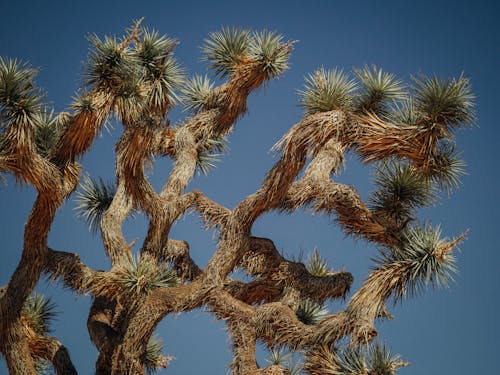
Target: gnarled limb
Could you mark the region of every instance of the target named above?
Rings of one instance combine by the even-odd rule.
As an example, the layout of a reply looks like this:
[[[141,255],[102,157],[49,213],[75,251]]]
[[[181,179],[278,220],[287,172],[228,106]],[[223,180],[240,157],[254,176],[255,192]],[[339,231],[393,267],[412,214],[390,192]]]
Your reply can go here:
[[[51,362],[57,375],[76,375],[77,373],[72,362],[68,351],[60,341],[52,337],[46,337],[37,335],[33,335],[29,340],[29,344],[32,356],[38,358],[47,360]]]
[[[132,202],[126,193],[124,184],[122,180],[118,178],[118,184],[116,192],[110,205],[103,217],[100,224],[101,228],[101,234],[105,250],[110,258],[113,265],[126,261],[131,259],[131,249],[123,236],[122,227],[123,222],[129,214],[132,208]]]

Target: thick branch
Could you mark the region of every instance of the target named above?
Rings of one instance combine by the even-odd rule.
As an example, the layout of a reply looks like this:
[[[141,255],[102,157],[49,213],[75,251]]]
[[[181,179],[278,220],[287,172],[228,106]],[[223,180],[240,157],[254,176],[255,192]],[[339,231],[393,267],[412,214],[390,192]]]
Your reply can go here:
[[[326,276],[315,276],[310,274],[302,263],[296,262],[290,262],[281,256],[271,240],[263,238],[251,237],[251,242],[250,249],[243,257],[238,266],[244,268],[251,274],[257,277],[259,281],[266,281],[283,290],[285,288],[292,288],[296,290],[300,293],[300,298],[308,298],[323,303],[326,299],[343,297],[348,293],[353,279],[351,274],[347,272],[340,272],[332,273]]]
[[[126,193],[124,184],[122,180],[118,178],[118,184],[116,192],[110,205],[103,217],[100,224],[103,243],[107,253],[111,259],[113,265],[121,262],[130,259],[131,255],[131,250],[123,235],[122,228],[122,224],[129,214],[132,207],[132,203]]]
[[[33,356],[39,358],[47,360],[51,362],[57,375],[76,375],[77,372],[73,365],[68,351],[60,341],[51,337],[48,338],[43,336],[36,335],[29,338],[29,344]]]
[[[102,272],[96,271],[85,265],[77,254],[48,249],[48,251],[43,270],[48,274],[51,280],[60,280],[64,286],[79,293],[85,293],[92,289],[93,284],[99,279]]]

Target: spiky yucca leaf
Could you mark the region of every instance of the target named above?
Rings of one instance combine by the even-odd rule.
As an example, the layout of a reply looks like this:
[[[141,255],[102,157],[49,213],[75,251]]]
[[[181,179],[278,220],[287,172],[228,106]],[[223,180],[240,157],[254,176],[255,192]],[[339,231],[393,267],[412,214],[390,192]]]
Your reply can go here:
[[[76,197],[76,206],[77,216],[84,221],[88,225],[90,230],[94,232],[98,230],[102,217],[109,207],[116,192],[116,187],[110,183],[105,183],[100,177],[98,181],[93,179],[89,176],[85,174],[83,181],[80,185],[80,191],[77,192]]]
[[[394,375],[397,368],[407,366],[409,363],[400,361],[400,355],[392,356],[389,349],[385,346],[377,342],[366,348],[359,347],[345,348],[339,348],[323,346],[311,356],[319,363],[308,363],[307,367],[315,374],[330,375]]]
[[[310,325],[315,325],[325,317],[328,313],[328,309],[322,305],[310,300],[306,299],[301,301],[295,312],[298,319],[305,324]]]
[[[377,342],[375,344],[371,345],[367,353],[368,363],[370,370],[370,374],[377,375],[395,375],[395,370],[399,367],[406,366],[409,364],[401,361],[399,355],[393,356],[389,348],[384,344]]]
[[[378,68],[374,65],[370,66],[366,65],[360,69],[354,69],[354,72],[361,84],[362,90],[357,96],[357,107],[363,111],[373,112],[379,115],[387,113],[387,104],[400,101],[406,98],[405,86],[401,80],[397,79],[395,75],[384,71]]]
[[[416,108],[413,98],[408,98],[396,104],[391,112],[387,114],[388,119],[393,123],[397,125],[412,125],[420,123],[423,120],[422,115]]]
[[[35,87],[34,79],[38,71],[27,64],[14,59],[4,58],[0,57],[0,129],[15,124],[25,124],[35,126],[43,97],[42,92]]]
[[[143,30],[143,34],[141,42],[137,44],[135,52],[140,63],[144,67],[145,73],[145,80],[150,86],[148,96],[148,102],[156,108],[162,108],[166,105],[173,104],[178,98],[175,91],[184,82],[184,75],[182,70],[176,61],[172,56],[172,52],[178,41],[170,38],[155,31]]]
[[[270,364],[273,365],[277,365],[283,367],[285,366],[287,362],[289,362],[292,356],[292,353],[282,346],[277,346],[279,347],[273,347],[269,349],[269,358],[265,360]]]
[[[40,113],[40,120],[37,125],[35,131],[35,142],[38,153],[47,158],[50,155],[51,151],[56,144],[60,135],[60,133],[65,124],[69,121],[70,117],[69,113],[63,112],[56,116],[53,109],[46,109]]]
[[[148,102],[155,107],[161,107],[164,103],[168,103],[169,105],[174,104],[179,101],[179,97],[175,91],[180,87],[184,81],[184,71],[176,61],[174,58],[169,58],[159,66],[157,68],[154,79],[151,83],[151,87],[148,94]]]
[[[426,177],[408,164],[393,161],[391,162],[382,162],[377,165],[374,182],[378,189],[374,193],[370,199],[374,210],[380,211],[399,220],[404,220],[410,217],[413,211],[419,207],[428,205],[433,202],[435,198],[435,194]]]
[[[304,364],[300,361],[295,361],[297,362],[289,362],[285,368],[287,372],[288,375],[299,375],[303,373],[304,368]]]
[[[460,179],[465,173],[465,169],[466,163],[461,158],[461,153],[457,153],[453,144],[449,142],[440,142],[436,150],[432,155],[430,162],[425,171],[426,174],[433,183],[437,184],[440,188],[450,192],[460,186]]]
[[[254,32],[251,37],[249,45],[249,53],[250,59],[263,68],[262,70],[269,78],[278,76],[288,69],[288,62],[290,55],[293,42],[284,42],[283,36],[272,31],[265,30],[260,32]]]
[[[35,293],[33,293],[25,301],[22,312],[22,316],[29,327],[37,334],[43,336],[51,331],[50,325],[55,318],[57,314],[55,310],[55,304],[51,302],[51,300],[43,295]]]
[[[125,263],[118,267],[115,272],[116,280],[121,287],[126,293],[133,294],[148,294],[153,290],[162,287],[168,287],[178,285],[179,281],[174,271],[170,268],[168,264],[158,263],[152,258],[147,256],[136,258],[132,258],[130,262]]]
[[[159,64],[165,61],[171,54],[173,50],[179,43],[177,40],[161,34],[154,30],[150,30],[143,28],[141,31],[141,38],[140,43],[137,43],[135,47],[135,52],[141,64],[151,71],[149,72],[153,74]]]
[[[249,31],[237,28],[224,27],[221,31],[210,33],[208,38],[204,42],[202,49],[204,55],[203,60],[210,63],[210,68],[214,68],[216,73],[224,76],[231,73],[236,65],[240,64],[245,59],[248,57],[249,38]]]
[[[307,115],[334,110],[345,110],[351,107],[353,99],[353,92],[356,86],[354,81],[352,80],[341,70],[334,69],[328,70],[322,68],[311,74],[307,75],[304,90],[299,90],[300,101],[300,105],[304,110]]]
[[[469,127],[474,119],[474,101],[475,97],[472,93],[469,79],[461,75],[458,79],[447,80],[439,79],[437,76],[429,77],[422,75],[413,78],[414,84],[414,96],[416,108],[432,122],[438,124],[442,124],[450,128],[457,128],[464,125]]]
[[[153,374],[160,370],[160,368],[166,368],[168,364],[174,357],[167,357],[163,355],[163,345],[161,339],[153,335],[149,340],[147,344],[145,353],[142,357],[142,361],[146,370],[147,374]]]
[[[73,101],[71,107],[75,112],[76,114],[88,112],[92,112],[96,110],[96,108],[90,95],[84,94],[73,98]]]
[[[322,259],[319,251],[315,248],[312,254],[307,259],[306,267],[309,273],[316,276],[328,276],[331,272],[329,268],[328,269],[328,264],[326,260]]]
[[[334,350],[329,350],[327,361],[325,368],[325,374],[334,375],[366,375],[368,372],[365,359],[361,350],[357,349],[332,349]]]
[[[299,361],[293,361],[293,353],[282,346],[278,347],[274,347],[269,349],[270,356],[266,360],[270,365],[274,365],[279,366],[285,370],[286,374],[291,375],[298,375],[302,373],[303,369],[303,363]]]
[[[204,76],[196,75],[186,82],[181,90],[182,96],[182,101],[186,109],[196,114],[206,109],[207,104],[207,100],[211,91],[213,90],[214,84],[206,75]]]
[[[87,38],[91,46],[88,59],[85,76],[87,85],[95,87],[105,91],[114,92],[117,90],[126,91],[127,87],[131,88],[130,83],[131,79],[139,74],[137,60],[128,47],[122,46],[120,41],[114,37],[106,36],[101,40],[97,35],[93,34]]]
[[[457,271],[455,265],[455,258],[451,252],[453,248],[460,239],[450,242],[441,238],[441,230],[439,226],[433,227],[429,224],[424,225],[417,225],[410,227],[405,230],[401,245],[393,247],[390,252],[384,252],[379,262],[382,268],[386,268],[391,267],[397,270],[399,282],[394,291],[394,296],[397,301],[407,295],[416,295],[428,286],[437,287],[446,287],[450,280],[454,280],[452,276]]]
[[[199,173],[206,175],[210,172],[209,171],[215,168],[215,162],[219,161],[218,157],[227,151],[227,138],[224,136],[218,136],[220,137],[210,138],[205,140],[200,146],[198,150],[197,168]]]

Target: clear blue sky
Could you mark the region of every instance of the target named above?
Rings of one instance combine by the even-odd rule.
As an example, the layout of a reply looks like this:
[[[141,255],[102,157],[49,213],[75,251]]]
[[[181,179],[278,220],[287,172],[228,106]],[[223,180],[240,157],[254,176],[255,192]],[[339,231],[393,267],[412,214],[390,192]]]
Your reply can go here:
[[[413,365],[400,371],[403,375],[494,373],[498,371],[499,299],[497,274],[500,264],[498,211],[500,131],[498,121],[500,38],[500,5],[494,1],[259,1],[115,1],[21,1],[3,0],[0,6],[0,55],[22,59],[41,69],[37,81],[57,110],[65,110],[77,89],[88,47],[85,35],[120,34],[134,19],[145,17],[144,24],[181,41],[175,55],[189,73],[207,73],[206,64],[200,62],[200,45],[208,33],[226,25],[257,29],[267,28],[279,31],[288,38],[300,40],[291,59],[291,69],[280,78],[250,97],[248,114],[239,122],[230,138],[230,152],[209,177],[198,177],[189,188],[201,188],[210,197],[231,208],[245,196],[255,191],[275,160],[268,150],[301,116],[295,89],[302,88],[303,76],[321,66],[349,69],[371,62],[405,78],[419,72],[447,77],[458,76],[462,71],[470,77],[477,100],[478,126],[457,133],[457,143],[468,166],[462,189],[421,213],[423,218],[442,225],[444,234],[454,236],[470,227],[470,233],[458,257],[460,273],[449,290],[431,291],[391,309],[397,319],[379,324],[381,338]],[[291,216],[267,215],[256,223],[253,234],[270,238],[286,253],[296,257],[317,247],[334,268],[344,267],[354,274],[356,290],[369,271],[369,259],[376,254],[373,246],[347,239],[327,217],[300,212]],[[167,353],[177,358],[164,374],[224,374],[231,359],[223,325],[201,310],[165,319],[156,331],[164,340]],[[55,334],[69,349],[80,374],[92,374],[96,353],[87,334],[86,320],[91,297],[74,295],[55,284],[47,286],[41,280],[39,289],[55,300],[61,313],[55,324]],[[31,188],[19,188],[10,177],[7,186],[0,188],[2,215],[2,256],[0,264],[0,286],[7,283],[20,258],[23,226],[35,196]],[[91,235],[85,226],[74,217],[72,197],[58,214],[48,241],[53,248],[77,252],[89,266],[105,269],[108,265],[99,238]],[[85,170],[95,177],[113,178],[113,146],[121,127],[117,125],[108,133],[104,133],[83,161]],[[195,259],[203,266],[215,247],[214,234],[203,232],[196,217],[183,219],[175,228],[171,237],[189,241]],[[351,158],[339,179],[358,188],[365,198],[370,191],[370,171]],[[141,218],[126,223],[127,238],[145,238],[145,221]],[[170,163],[158,162],[152,180],[158,186],[166,179]],[[172,114],[174,121],[180,120],[184,114],[179,109]],[[0,373],[6,373],[5,366],[0,360]]]

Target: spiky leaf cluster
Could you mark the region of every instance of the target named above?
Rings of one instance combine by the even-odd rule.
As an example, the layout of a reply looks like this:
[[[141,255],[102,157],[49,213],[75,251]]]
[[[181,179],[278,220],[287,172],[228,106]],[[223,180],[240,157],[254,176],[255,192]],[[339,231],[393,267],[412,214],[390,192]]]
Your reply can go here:
[[[397,79],[395,75],[382,70],[374,65],[370,66],[366,65],[360,69],[354,69],[354,73],[358,79],[361,85],[361,89],[356,98],[356,103],[358,110],[376,113],[379,115],[385,115],[389,110],[388,105],[397,102],[404,100],[406,96],[405,86],[401,80]]]
[[[306,267],[309,273],[315,276],[328,276],[331,272],[329,268],[328,269],[328,264],[326,260],[322,259],[320,254],[318,250],[314,249],[313,253],[309,256],[307,260]]]
[[[116,115],[125,123],[133,124],[150,114],[160,118],[155,123],[159,123],[170,106],[176,101],[177,97],[174,90],[183,82],[184,74],[172,55],[173,48],[177,45],[177,41],[153,31],[139,28],[139,21],[131,32],[121,39],[107,36],[102,39],[94,35],[89,37],[91,48],[87,64],[86,83],[88,87],[107,95],[107,99],[112,101]]]
[[[197,165],[198,172],[207,175],[209,171],[215,168],[215,163],[219,161],[218,156],[228,151],[227,150],[227,140],[225,136],[218,136],[220,137],[209,138],[200,144],[198,151]]]
[[[469,79],[463,76],[456,79],[443,80],[435,76],[429,77],[422,75],[413,78],[414,84],[414,99],[416,108],[424,118],[429,120],[435,124],[441,124],[446,127],[443,131],[453,128],[470,125],[474,119],[474,101],[475,97],[472,93]]]
[[[411,97],[394,104],[392,112],[386,114],[386,118],[391,122],[397,125],[415,125],[422,121],[421,115],[420,114],[415,107],[414,101]]]
[[[285,42],[283,36],[272,31],[265,30],[260,32],[254,32],[248,46],[249,48],[249,57],[255,64],[261,67],[263,73],[269,78],[278,76],[288,69],[288,60],[290,56],[292,42]]]
[[[424,172],[431,182],[435,184],[440,188],[449,192],[460,187],[460,179],[465,173],[465,163],[461,158],[461,154],[456,152],[453,143],[446,141],[441,141],[431,155],[430,160]]]
[[[322,347],[321,352],[321,356],[322,374],[335,375],[394,375],[397,368],[408,365],[400,360],[399,355],[393,356],[385,344],[381,344],[377,342],[367,349],[359,348],[328,348]]]
[[[225,76],[231,73],[237,65],[241,64],[244,59],[247,58],[250,40],[249,35],[250,35],[249,31],[238,28],[223,27],[221,31],[210,33],[203,46],[202,51],[204,55],[203,60],[210,63],[210,68],[214,69],[216,73]]]
[[[85,113],[89,113],[94,112],[96,108],[93,101],[91,96],[87,94],[83,94],[74,98],[71,107],[75,112],[75,114]]]
[[[212,90],[214,85],[206,75],[204,76],[196,75],[186,82],[181,90],[182,94],[182,101],[186,109],[190,111],[195,114],[207,109],[208,109],[208,99]]]
[[[115,273],[115,277],[116,281],[125,292],[129,294],[148,294],[153,290],[162,287],[168,287],[178,285],[179,281],[174,271],[170,268],[168,264],[158,263],[150,257],[143,256],[138,258],[134,258],[118,267]]]
[[[88,40],[91,46],[88,58],[86,73],[86,83],[87,85],[112,92],[123,92],[127,91],[127,86],[130,92],[136,89],[131,85],[138,77],[137,67],[138,67],[137,61],[134,61],[134,56],[131,51],[127,46],[123,46],[118,38],[107,36],[102,39],[95,34],[88,37]]]
[[[269,353],[269,357],[266,361],[272,365],[284,366],[291,358],[292,354],[291,352],[287,351],[285,347],[281,346],[282,347],[274,347],[270,348]]]
[[[178,45],[178,41],[154,31],[143,29],[141,41],[136,46],[135,54],[140,63],[144,68],[144,80],[150,86],[148,92],[148,103],[154,107],[162,107],[164,103],[174,103],[178,99],[174,91],[184,82],[184,75],[182,70],[172,55],[173,48]]]
[[[428,205],[434,201],[435,193],[427,178],[414,168],[408,164],[392,161],[388,162],[386,161],[378,164],[374,180],[375,184],[378,188],[371,197],[372,208],[377,211],[385,214],[399,221],[409,219],[416,208]]]
[[[400,355],[393,355],[388,347],[385,343],[381,344],[377,342],[369,348],[368,353],[368,360],[369,366],[371,371],[370,374],[377,375],[394,375],[397,367],[405,366],[408,364],[405,362],[400,362]]]
[[[341,70],[333,69],[327,70],[322,67],[314,73],[307,76],[304,89],[299,91],[300,101],[300,105],[304,110],[307,115],[335,110],[346,110],[351,108],[354,97],[354,91],[356,87],[355,82],[351,79]]]
[[[455,258],[451,252],[452,246],[446,240],[441,238],[441,230],[439,226],[433,227],[429,224],[424,225],[417,225],[409,227],[405,231],[400,245],[392,247],[390,251],[383,252],[381,257],[378,261],[382,269],[391,269],[395,272],[393,276],[399,280],[394,292],[395,299],[398,300],[407,295],[416,295],[428,286],[435,287],[446,287],[456,271],[455,264]]]
[[[41,91],[35,86],[34,79],[38,71],[32,68],[27,64],[14,59],[4,58],[0,57],[0,129],[7,127],[14,124],[26,124],[32,126],[36,125],[43,97]]]
[[[147,374],[153,374],[157,372],[162,368],[166,367],[168,362],[173,358],[169,357],[165,357],[163,354],[163,345],[161,340],[157,336],[152,336],[149,340],[147,344],[145,352],[142,357],[142,362],[146,370]]]
[[[37,334],[42,336],[50,332],[50,325],[55,318],[57,314],[55,310],[55,304],[48,298],[40,294],[34,293],[25,300],[22,312],[22,316],[27,325]]]
[[[203,60],[210,63],[210,68],[214,69],[216,73],[223,77],[232,73],[238,67],[246,64],[250,64],[254,67],[259,67],[261,72],[266,79],[279,76],[284,71],[288,68],[288,60],[291,52],[292,42],[285,42],[283,36],[271,31],[266,30],[259,32],[252,32],[237,28],[224,27],[221,31],[211,33],[205,43],[202,49],[204,55]]]
[[[282,347],[273,347],[269,349],[269,357],[266,361],[271,365],[279,366],[284,369],[287,375],[298,375],[302,373],[303,369],[303,363],[300,361],[293,361],[293,353],[285,348],[286,347],[280,346]]]
[[[94,232],[98,230],[102,217],[109,207],[116,192],[116,187],[112,184],[104,182],[102,178],[96,180],[85,174],[83,181],[80,185],[80,189],[76,195],[76,206],[77,216],[87,224],[90,230]]]
[[[48,157],[59,139],[60,133],[64,125],[69,121],[70,117],[69,113],[63,112],[56,116],[53,110],[46,109],[40,113],[40,120],[35,129],[35,142],[38,153],[44,157]]]
[[[321,321],[328,313],[328,309],[322,305],[308,299],[306,299],[301,301],[295,312],[298,319],[303,323],[309,325],[315,325]]]

